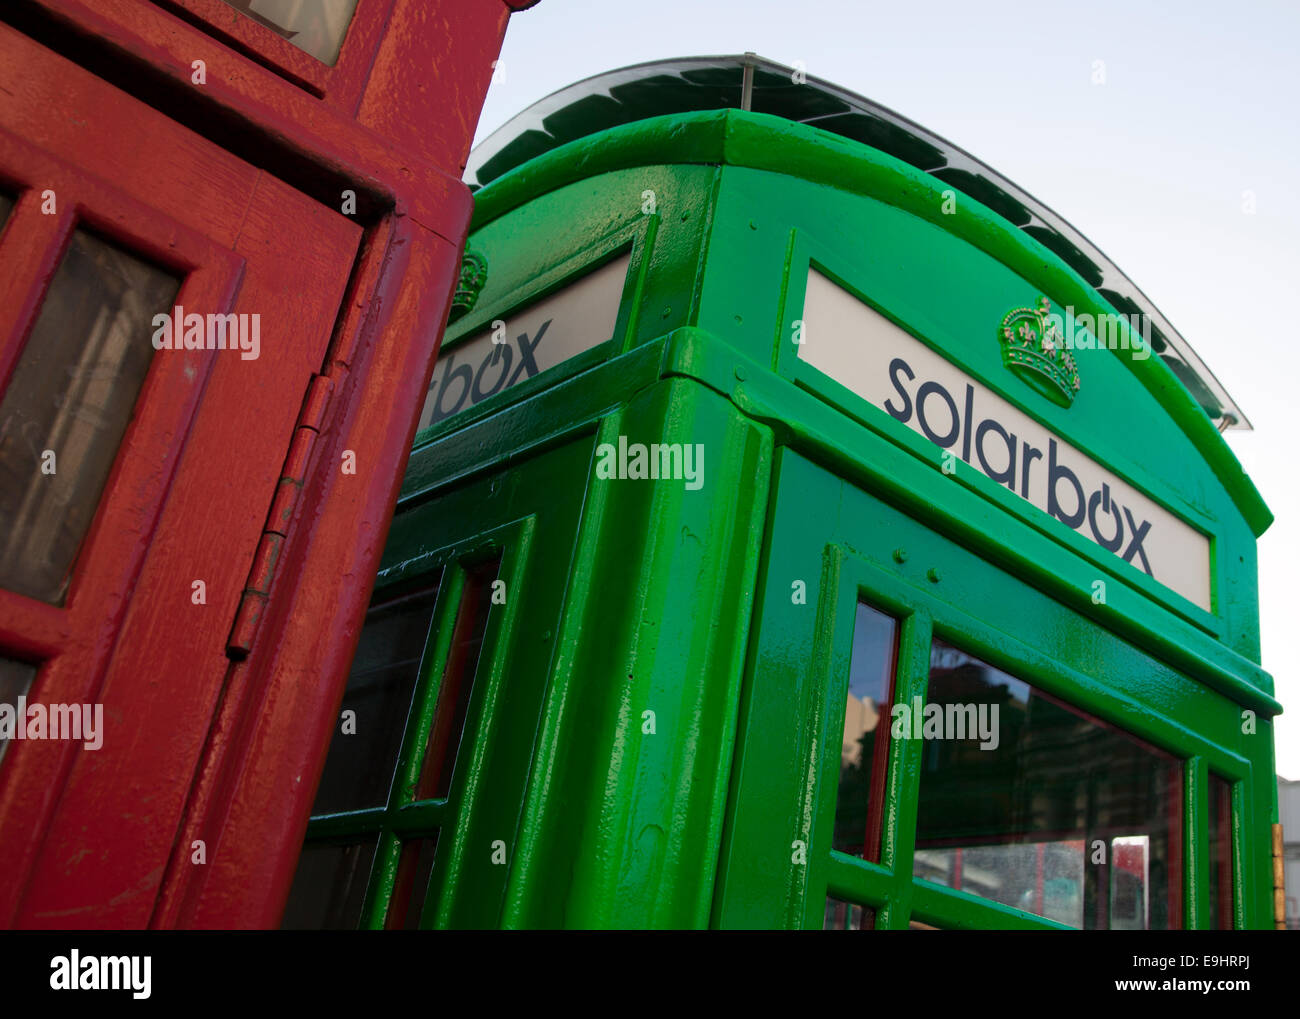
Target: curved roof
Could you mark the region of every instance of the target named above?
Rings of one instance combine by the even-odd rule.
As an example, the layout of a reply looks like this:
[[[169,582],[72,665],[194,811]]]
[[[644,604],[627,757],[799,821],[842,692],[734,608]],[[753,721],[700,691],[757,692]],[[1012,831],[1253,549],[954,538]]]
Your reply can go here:
[[[729,108],[749,109],[813,126],[881,150],[959,189],[1050,249],[1102,295],[1121,314],[1145,314],[1152,324],[1152,346],[1219,428],[1251,428],[1248,420],[1204,362],[1138,287],[1096,247],[1062,217],[961,148],[887,108],[840,87],[808,75],[796,85],[796,70],[752,54],[681,58],[634,65],[596,75],[563,88],[523,110],[472,150],[464,179],[474,190],[533,158],[569,142],[615,126],[666,114]]]

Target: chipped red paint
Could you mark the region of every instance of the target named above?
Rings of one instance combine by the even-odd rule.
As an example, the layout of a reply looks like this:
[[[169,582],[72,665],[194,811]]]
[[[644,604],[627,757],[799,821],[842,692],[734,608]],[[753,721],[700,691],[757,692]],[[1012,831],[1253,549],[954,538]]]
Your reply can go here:
[[[100,751],[50,741],[11,745],[0,776],[0,918],[9,926],[73,928],[268,927],[278,924],[454,286],[472,204],[461,174],[509,14],[532,4],[489,0],[361,0],[336,66],[326,67],[218,0],[22,0],[0,11],[0,182],[23,190],[0,245],[0,386],[8,377],[75,216],[70,202],[54,218],[38,213],[40,187],[57,186],[76,198],[77,216],[140,253],[187,273],[178,302],[189,308],[262,313],[262,356],[246,363],[211,350],[155,359],[62,608],[0,592],[0,651],[43,662],[31,696],[46,702],[103,702],[108,734]],[[357,216],[338,212],[343,189],[357,192]],[[205,579],[207,604],[191,604],[191,578]],[[195,60],[205,61],[206,84],[191,82]],[[191,863],[195,841],[204,843],[206,864]],[[341,471],[345,450],[355,457],[356,474]]]

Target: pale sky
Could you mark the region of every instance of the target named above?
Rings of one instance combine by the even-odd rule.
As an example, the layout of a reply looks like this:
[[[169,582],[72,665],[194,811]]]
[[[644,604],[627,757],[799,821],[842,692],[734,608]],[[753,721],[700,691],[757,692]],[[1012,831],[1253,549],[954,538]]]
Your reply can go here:
[[[480,123],[479,140],[538,98],[595,73],[649,60],[751,51],[786,65],[802,61],[808,72],[886,105],[970,152],[1068,219],[1141,288],[1206,362],[1254,425],[1254,432],[1230,431],[1227,439],[1278,519],[1259,541],[1263,665],[1275,677],[1277,697],[1287,709],[1276,728],[1278,771],[1300,779],[1300,687],[1286,644],[1300,598],[1287,572],[1300,562],[1299,486],[1288,436],[1298,400],[1291,391],[1300,374],[1300,341],[1284,323],[1300,277],[1300,127],[1294,104],[1300,97],[1300,4],[1286,0],[1182,4],[1103,0],[1084,5],[1025,1],[972,4],[938,0],[921,7],[847,0],[655,0],[542,0],[539,6],[513,16]],[[1105,84],[1092,83],[1097,60],[1104,61]],[[1253,192],[1254,214],[1244,211],[1244,192]]]

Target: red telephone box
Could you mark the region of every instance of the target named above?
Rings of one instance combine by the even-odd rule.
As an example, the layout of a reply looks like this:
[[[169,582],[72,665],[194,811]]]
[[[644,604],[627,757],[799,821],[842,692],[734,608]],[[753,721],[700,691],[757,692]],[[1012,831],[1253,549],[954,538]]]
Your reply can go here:
[[[453,290],[472,203],[460,176],[509,13],[532,3],[497,0],[15,0],[0,10],[0,698],[17,726],[0,750],[0,922],[20,928],[273,927],[278,920]]]

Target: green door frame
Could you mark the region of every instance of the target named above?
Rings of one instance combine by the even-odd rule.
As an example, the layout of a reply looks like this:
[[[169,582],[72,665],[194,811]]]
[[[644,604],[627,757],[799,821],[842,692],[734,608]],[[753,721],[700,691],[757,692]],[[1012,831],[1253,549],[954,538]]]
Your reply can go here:
[[[383,928],[392,904],[404,842],[415,839],[438,838],[429,887],[412,891],[422,928],[491,928],[499,925],[518,840],[523,802],[566,589],[583,496],[582,486],[548,486],[548,478],[585,476],[591,456],[590,442],[576,441],[517,465],[511,472],[485,477],[400,508],[391,527],[372,602],[381,603],[393,592],[441,580],[388,800],[384,806],[311,817],[306,843],[355,843],[366,836],[379,838],[359,925],[372,929]],[[470,570],[499,559],[494,578],[502,583],[494,593],[475,669],[463,681],[473,684],[458,751],[453,745],[448,763],[454,768],[447,797],[418,799],[417,790]]]
[[[827,895],[876,909],[877,928],[906,929],[911,920],[957,928],[1052,928],[1059,923],[911,876],[923,745],[918,740],[890,740],[880,863],[870,863],[830,849],[856,604],[862,598],[900,621],[894,704],[926,696],[932,635],[941,636],[993,665],[1183,760],[1183,920],[1185,927],[1208,927],[1207,771],[1233,782],[1234,922],[1239,927],[1255,924],[1267,908],[1266,861],[1247,851],[1243,831],[1255,830],[1255,811],[1268,810],[1268,778],[1248,759],[1233,707],[1223,698],[901,512],[787,449],[778,452],[762,579],[747,665],[736,762],[712,922],[721,927],[821,927]],[[791,595],[797,581],[806,585],[806,600]]]

